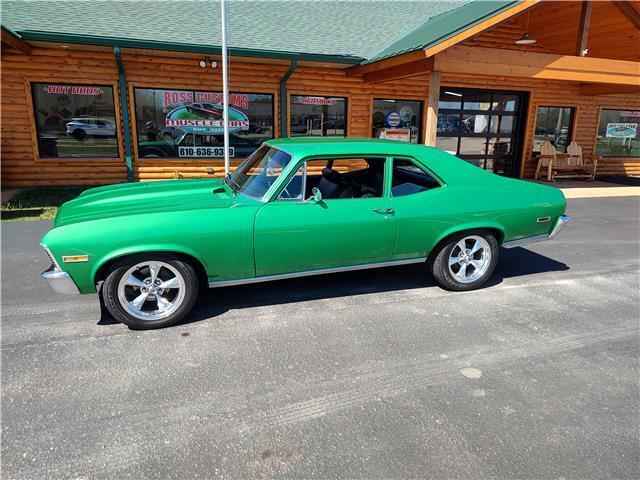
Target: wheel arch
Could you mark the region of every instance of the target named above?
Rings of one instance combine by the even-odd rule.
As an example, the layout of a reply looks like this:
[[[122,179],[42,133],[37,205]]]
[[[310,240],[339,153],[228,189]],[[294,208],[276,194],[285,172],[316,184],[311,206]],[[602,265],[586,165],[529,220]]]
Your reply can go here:
[[[428,257],[433,252],[438,250],[442,244],[446,242],[450,237],[457,234],[482,230],[488,230],[495,234],[498,245],[501,245],[506,235],[504,227],[496,222],[477,222],[479,223],[460,224],[445,230],[436,240],[433,246],[427,254]]]
[[[165,247],[146,247],[131,248],[124,250],[116,251],[106,255],[96,264],[92,272],[93,285],[97,285],[106,278],[108,271],[114,263],[131,256],[145,254],[160,254],[177,256],[193,266],[196,270],[200,281],[207,284],[207,272],[205,262],[194,252],[187,248],[182,248],[174,246],[167,246]]]

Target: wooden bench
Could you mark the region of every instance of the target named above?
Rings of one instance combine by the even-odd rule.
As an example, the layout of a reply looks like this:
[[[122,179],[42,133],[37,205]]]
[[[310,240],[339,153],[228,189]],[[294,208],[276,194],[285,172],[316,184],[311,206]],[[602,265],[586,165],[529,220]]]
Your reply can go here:
[[[549,141],[545,141],[541,147],[540,154],[538,160],[534,179],[538,180],[546,168],[546,173],[547,181],[551,182],[558,178],[586,178],[594,182],[598,162],[598,158],[594,157],[590,162],[583,156],[581,147],[575,142],[571,142],[567,148],[567,153],[558,153],[553,145]]]

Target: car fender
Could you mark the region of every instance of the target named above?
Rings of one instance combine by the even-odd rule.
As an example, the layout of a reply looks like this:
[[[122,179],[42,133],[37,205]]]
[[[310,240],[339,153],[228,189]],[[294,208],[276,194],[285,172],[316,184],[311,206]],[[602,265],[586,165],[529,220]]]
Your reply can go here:
[[[468,222],[457,224],[445,230],[438,236],[431,249],[431,250],[446,238],[459,232],[471,230],[486,229],[492,229],[500,232],[500,238],[497,239],[500,245],[505,236],[505,228],[497,222],[489,220],[481,220],[483,221]]]
[[[206,263],[200,255],[190,248],[183,245],[175,244],[162,244],[154,243],[152,244],[145,244],[130,246],[112,251],[100,257],[95,261],[91,271],[91,279],[95,282],[97,274],[104,265],[114,260],[127,256],[137,254],[142,254],[152,252],[166,252],[187,255],[197,260],[207,272],[208,271]]]

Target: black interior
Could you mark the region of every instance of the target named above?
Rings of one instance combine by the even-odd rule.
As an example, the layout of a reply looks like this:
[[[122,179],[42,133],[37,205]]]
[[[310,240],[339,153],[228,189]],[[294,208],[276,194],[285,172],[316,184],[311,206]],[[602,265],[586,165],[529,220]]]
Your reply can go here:
[[[310,196],[314,187],[319,189],[323,199],[370,198],[383,197],[385,157],[371,157],[373,158],[357,159],[360,163],[363,159],[368,165],[364,168],[343,172],[334,167],[335,160],[312,161],[308,162],[308,169],[306,179],[306,198]],[[398,197],[413,194],[441,186],[436,180],[409,160],[395,159],[393,163],[392,195]],[[285,188],[279,198],[301,198],[302,174],[296,174]],[[323,167],[320,173],[316,173],[318,167]]]
[[[384,169],[385,158],[366,158],[367,167],[363,169],[346,172],[341,172],[333,168],[334,160],[328,160],[320,175],[314,174],[308,174],[307,179],[306,192],[309,194],[315,186],[320,190],[323,199],[350,198],[368,198],[381,197],[383,191]]]

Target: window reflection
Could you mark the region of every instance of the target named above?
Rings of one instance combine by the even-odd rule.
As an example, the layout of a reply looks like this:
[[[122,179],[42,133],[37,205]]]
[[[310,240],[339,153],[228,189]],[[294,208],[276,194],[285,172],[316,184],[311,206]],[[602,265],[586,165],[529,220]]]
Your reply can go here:
[[[551,142],[555,147],[557,151],[565,152],[567,146],[570,142],[571,127],[573,120],[574,109],[567,107],[556,107],[542,106],[538,107],[533,148],[533,152],[539,152],[542,144],[547,141]]]

